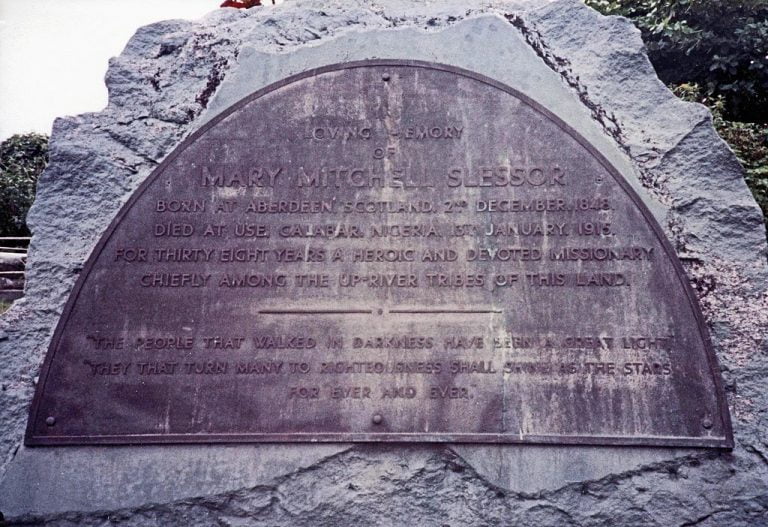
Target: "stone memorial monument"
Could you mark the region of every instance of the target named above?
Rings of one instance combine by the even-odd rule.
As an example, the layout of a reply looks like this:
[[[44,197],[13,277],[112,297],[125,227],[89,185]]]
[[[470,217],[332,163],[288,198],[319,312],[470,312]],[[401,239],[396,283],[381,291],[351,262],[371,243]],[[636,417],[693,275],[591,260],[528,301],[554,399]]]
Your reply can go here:
[[[56,120],[50,158],[29,221],[33,231],[26,295],[0,322],[2,449],[0,510],[10,523],[58,525],[403,525],[756,525],[768,520],[768,435],[765,417],[768,308],[765,225],[732,152],[716,134],[706,108],[677,100],[655,76],[636,29],[623,18],[601,16],[577,1],[412,2],[359,0],[342,2],[298,1],[246,11],[222,8],[199,22],[169,21],[141,28],[108,69],[109,105],[101,112]]]

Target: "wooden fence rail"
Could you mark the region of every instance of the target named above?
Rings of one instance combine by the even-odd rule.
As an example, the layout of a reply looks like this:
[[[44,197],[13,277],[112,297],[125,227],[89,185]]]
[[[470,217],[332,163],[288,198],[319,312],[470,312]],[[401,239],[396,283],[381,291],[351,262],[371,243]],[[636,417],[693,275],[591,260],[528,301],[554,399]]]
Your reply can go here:
[[[5,253],[5,255],[0,257],[0,265],[6,269],[10,268],[15,270],[6,270],[0,271],[0,301],[7,302],[11,302],[23,296],[23,289],[19,289],[19,287],[26,276],[24,269],[26,258],[27,249],[30,242],[30,237],[0,237],[0,253]]]

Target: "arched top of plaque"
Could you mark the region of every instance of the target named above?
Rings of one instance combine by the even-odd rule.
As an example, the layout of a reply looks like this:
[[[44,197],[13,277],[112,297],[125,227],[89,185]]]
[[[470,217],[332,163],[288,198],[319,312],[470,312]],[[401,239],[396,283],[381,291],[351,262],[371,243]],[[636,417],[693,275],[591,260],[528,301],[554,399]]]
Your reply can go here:
[[[378,60],[328,66],[293,76],[250,95],[211,121],[176,148],[131,197],[95,248],[71,296],[48,351],[28,423],[28,445],[132,443],[287,441],[423,441],[732,447],[731,425],[717,364],[697,303],[676,255],[642,200],[599,152],[560,119],[531,98],[487,77],[453,67],[414,61]]]

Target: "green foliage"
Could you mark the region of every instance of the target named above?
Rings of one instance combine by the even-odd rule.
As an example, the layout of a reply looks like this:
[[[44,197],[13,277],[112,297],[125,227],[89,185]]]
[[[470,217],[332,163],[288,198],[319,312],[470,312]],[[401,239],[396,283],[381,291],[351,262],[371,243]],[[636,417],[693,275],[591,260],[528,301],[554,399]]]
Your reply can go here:
[[[19,135],[15,135],[0,143],[0,236],[25,236],[30,234],[25,222],[27,212],[33,201],[38,177],[47,164],[48,158],[48,138],[44,135],[33,133]]]
[[[768,125],[764,124],[739,122],[726,120],[724,116],[726,103],[723,96],[707,97],[699,86],[695,84],[683,84],[672,88],[676,95],[684,100],[699,102],[707,105],[712,112],[714,125],[720,135],[731,147],[746,170],[745,179],[756,200],[763,210],[764,215],[768,218]]]
[[[1,315],[6,312],[10,308],[12,304],[11,303],[0,300],[0,315]]]
[[[708,96],[722,95],[724,104],[723,110],[728,118],[752,122],[768,122],[768,0],[584,0],[587,4],[605,14],[620,15],[630,18],[640,29],[649,52],[649,56],[661,79],[669,84],[696,83],[703,88]]]

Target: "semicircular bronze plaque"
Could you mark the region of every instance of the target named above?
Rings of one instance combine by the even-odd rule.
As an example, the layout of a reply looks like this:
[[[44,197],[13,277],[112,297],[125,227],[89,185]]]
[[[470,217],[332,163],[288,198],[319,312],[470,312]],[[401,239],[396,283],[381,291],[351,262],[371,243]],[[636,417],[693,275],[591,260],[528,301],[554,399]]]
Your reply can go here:
[[[294,76],[245,98],[184,141],[132,196],[96,247],[70,299],[51,343],[29,420],[27,445],[268,441],[430,441],[707,446],[731,447],[731,428],[716,361],[695,300],[676,256],[646,207],[614,168],[561,120],[524,95],[490,79],[455,68],[420,62],[383,60],[335,65]]]

